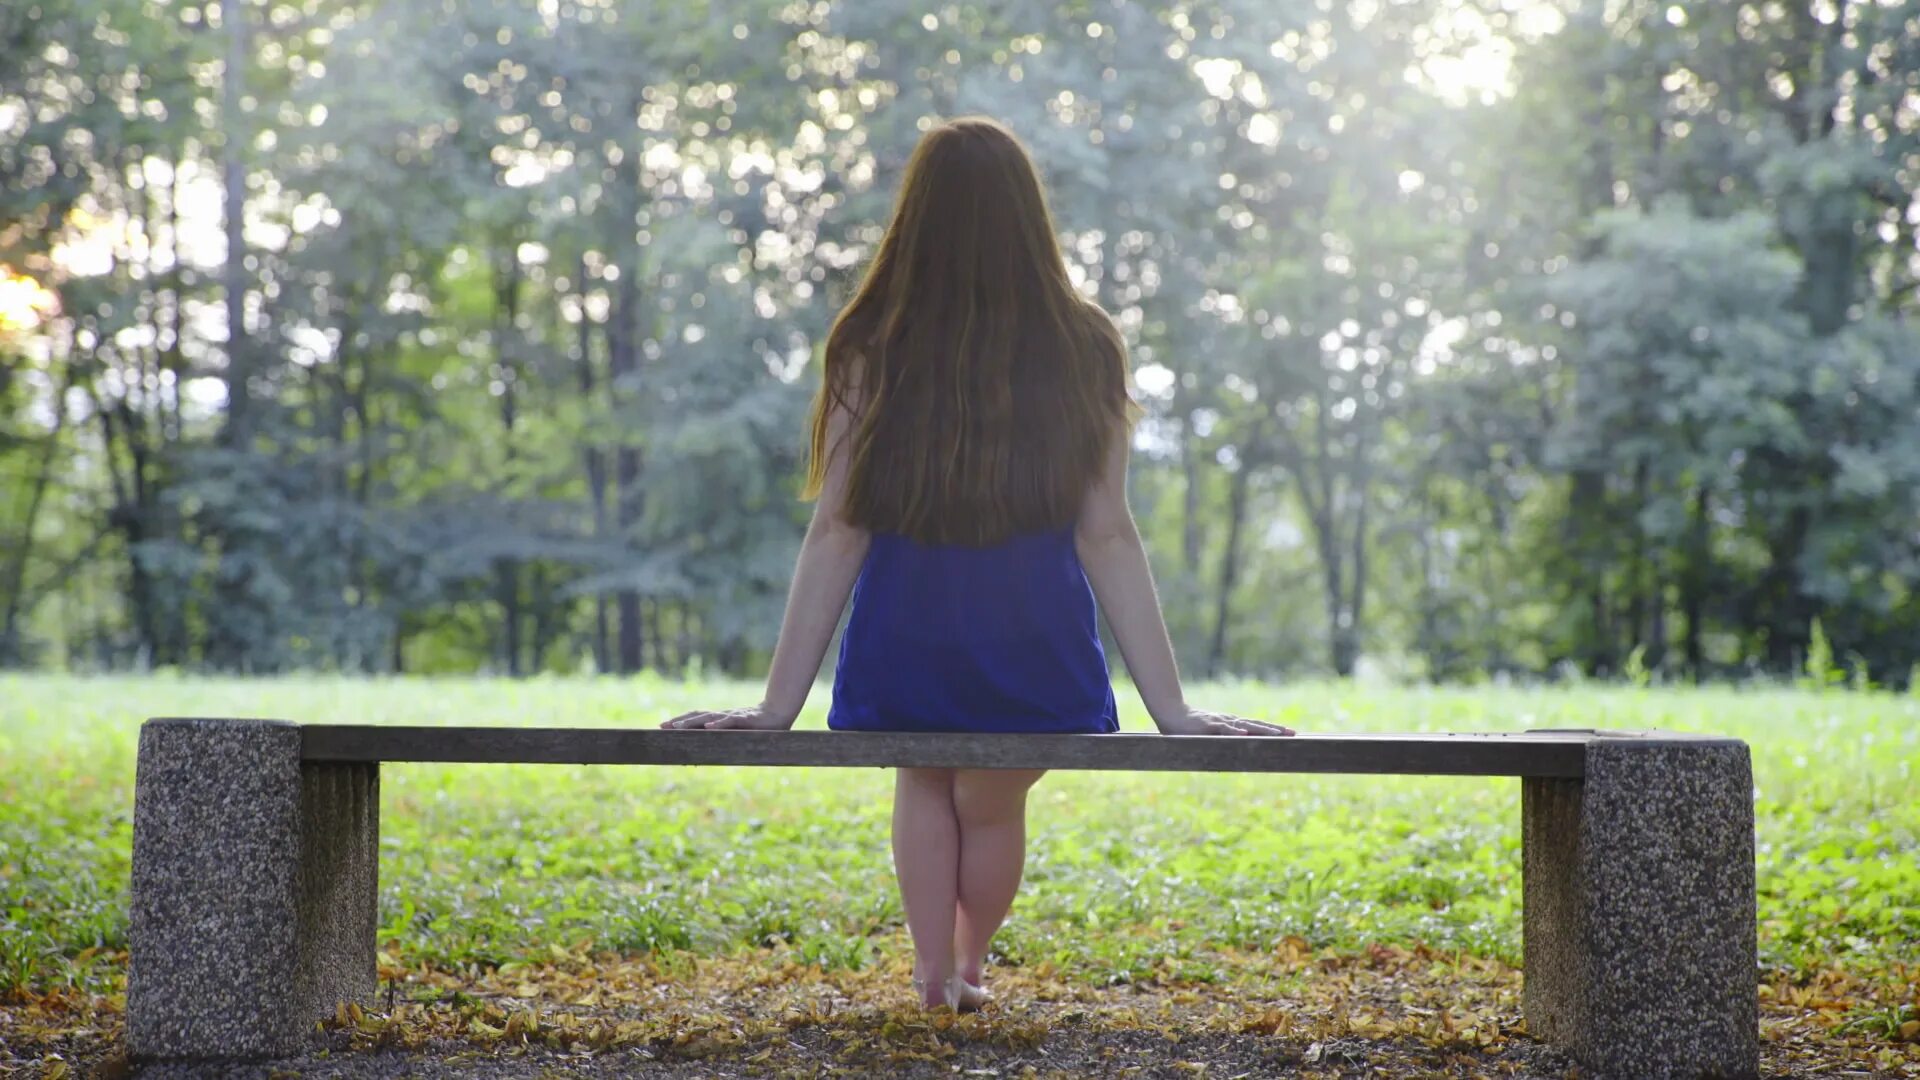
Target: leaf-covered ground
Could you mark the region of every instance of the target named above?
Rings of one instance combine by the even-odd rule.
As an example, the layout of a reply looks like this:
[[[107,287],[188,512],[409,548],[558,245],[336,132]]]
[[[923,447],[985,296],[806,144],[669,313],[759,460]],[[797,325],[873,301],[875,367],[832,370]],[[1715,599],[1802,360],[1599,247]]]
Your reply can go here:
[[[788,949],[750,950],[719,957],[631,956],[555,946],[544,957],[456,970],[384,956],[380,974],[387,997],[370,1009],[342,1006],[302,1058],[231,1070],[233,1077],[470,1075],[533,1078],[560,1075],[779,1076],[1307,1076],[1568,1077],[1578,1074],[1564,1057],[1527,1038],[1519,1010],[1521,974],[1504,963],[1421,947],[1377,946],[1350,955],[1288,937],[1266,952],[1225,951],[1217,959],[1220,977],[1197,983],[1158,973],[1118,987],[1090,984],[1043,964],[995,971],[995,1000],[980,1014],[927,1013],[908,1002],[903,937],[886,939],[890,960],[853,971],[800,963]],[[1916,992],[1913,972],[1902,987],[1832,972],[1805,979],[1782,978],[1762,985],[1763,1075],[1920,1076],[1920,1047],[1867,1021],[1869,1002],[1890,1015]],[[0,1009],[14,1066],[48,1076],[131,1073],[116,1047],[121,1020],[114,996],[55,994]],[[139,1069],[147,1080],[205,1078],[208,1066]]]
[[[331,1024],[311,1059],[276,1066],[308,1075],[419,1075],[450,1064],[476,1076],[622,1071],[644,1061],[669,1075],[862,1073],[882,1065],[930,1075],[1116,1074],[1137,1066],[1143,1075],[1565,1075],[1566,1063],[1524,1036],[1519,1014],[1518,784],[1475,779],[1054,774],[1035,791],[1028,886],[999,945],[996,1005],[980,1017],[924,1016],[904,1007],[907,953],[885,848],[888,775],[877,771],[389,765],[383,773],[382,936],[387,1002]],[[1734,733],[1754,745],[1759,838],[1764,1035],[1769,1073],[1920,1074],[1920,699],[1785,691],[1419,690],[1238,685],[1194,694],[1201,702],[1319,731],[1655,726]],[[139,720],[152,715],[268,716],[330,722],[645,725],[690,704],[747,701],[753,688],[632,681],[214,681],[0,676],[0,1072],[112,1067],[120,1024],[133,749]]]

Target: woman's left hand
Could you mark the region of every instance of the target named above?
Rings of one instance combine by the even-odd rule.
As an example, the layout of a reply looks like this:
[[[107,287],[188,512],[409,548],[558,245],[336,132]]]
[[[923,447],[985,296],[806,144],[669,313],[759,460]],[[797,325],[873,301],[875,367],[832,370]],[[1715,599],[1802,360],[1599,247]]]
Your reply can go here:
[[[712,730],[735,729],[766,730],[786,730],[793,725],[795,717],[777,713],[764,704],[741,708],[694,711],[682,714],[662,723],[661,728],[687,730],[697,729]]]

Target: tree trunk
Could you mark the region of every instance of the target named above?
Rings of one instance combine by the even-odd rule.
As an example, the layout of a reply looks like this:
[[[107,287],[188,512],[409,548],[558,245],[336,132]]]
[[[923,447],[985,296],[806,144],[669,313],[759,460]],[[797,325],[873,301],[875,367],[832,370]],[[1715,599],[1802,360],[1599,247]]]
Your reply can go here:
[[[1606,539],[1611,527],[1603,511],[1605,475],[1597,469],[1582,468],[1574,471],[1567,515],[1564,524],[1567,541],[1575,553],[1575,566],[1587,583],[1588,624],[1584,668],[1593,675],[1606,675],[1615,669],[1615,655],[1612,646],[1613,626],[1605,579],[1607,570]]]
[[[245,319],[249,277],[245,237],[247,125],[242,112],[251,51],[249,17],[246,0],[221,0],[221,13],[226,49],[221,84],[223,211],[226,252],[222,281],[226,328],[226,414],[217,437],[220,446],[237,454],[229,467],[243,485],[248,483],[256,422],[252,398],[256,356]],[[254,637],[265,616],[250,589],[253,559],[268,553],[246,527],[229,517],[217,520],[208,532],[219,561],[207,619],[206,659],[215,667],[239,671],[253,670],[266,645]]]
[[[1182,420],[1181,462],[1183,473],[1183,563],[1189,576],[1197,580],[1200,574],[1202,538],[1201,519],[1201,472],[1197,458],[1199,452],[1198,441],[1192,429],[1192,416],[1190,412]]]
[[[644,636],[640,594],[634,588],[624,588],[617,593],[619,670],[623,673],[637,672],[644,667]],[[634,449],[622,447],[616,454],[616,502],[619,508],[623,536],[628,536],[639,518],[638,457]]]
[[[577,294],[581,308],[577,334],[578,361],[576,370],[582,402],[591,416],[597,380],[592,351],[592,323],[587,314],[587,295],[588,265],[583,253],[577,266],[578,282]],[[608,525],[605,458],[602,449],[590,439],[585,444],[583,457],[593,522],[593,537],[597,544],[606,544],[608,537]],[[593,653],[596,672],[604,674],[612,670],[610,643],[609,611],[605,592],[596,592],[593,598],[594,608]]]
[[[358,467],[351,484],[352,500],[363,521],[371,518],[373,489],[376,467],[375,433],[376,427],[372,357],[361,355],[351,401],[356,425],[354,453]],[[357,597],[356,609],[378,612],[385,605],[378,592],[379,576],[377,568],[368,557],[365,530],[356,528],[347,551],[349,580]],[[362,308],[361,325],[371,321],[375,314],[371,290],[365,290],[360,297]],[[365,661],[367,673],[374,673],[379,662],[370,649]],[[345,376],[345,344],[350,338],[343,333],[343,380]]]
[[[1682,649],[1688,677],[1696,683],[1704,676],[1704,609],[1711,576],[1710,525],[1710,503],[1707,489],[1702,486],[1695,490],[1690,524],[1687,566],[1680,582],[1680,598],[1685,627]]]
[[[55,409],[54,422],[45,439],[45,446],[33,477],[19,545],[5,569],[0,595],[4,597],[4,614],[0,616],[0,668],[18,663],[23,659],[18,626],[19,618],[28,607],[25,595],[26,573],[36,546],[37,519],[50,483],[68,413],[65,400],[70,381],[62,380],[53,397]]]
[[[1329,661],[1336,674],[1343,677],[1349,673],[1344,649],[1343,632],[1344,614],[1341,599],[1343,592],[1343,554],[1331,513],[1310,511],[1309,517],[1313,527],[1321,564],[1323,593],[1323,605],[1328,631]]]
[[[518,455],[517,439],[518,391],[520,366],[517,345],[517,315],[521,276],[515,238],[510,234],[499,240],[495,253],[494,280],[494,340],[496,367],[503,388],[498,401],[509,484]],[[522,657],[522,618],[521,561],[507,556],[496,561],[496,596],[502,611],[502,648],[505,668],[511,677],[518,678],[526,674]]]
[[[127,600],[138,641],[138,649],[147,664],[160,665],[175,662],[172,637],[164,631],[155,584],[141,557],[140,547],[152,537],[153,513],[149,503],[152,491],[148,475],[148,457],[130,409],[122,402],[107,404],[94,394],[93,407],[101,422],[103,455],[113,494],[113,505],[109,515],[110,527],[121,534],[126,551],[128,574]],[[114,462],[122,445],[128,462],[124,476]]]
[[[593,649],[596,673],[605,674],[611,672],[610,625],[610,611],[604,593],[596,593],[594,597],[594,628]]]
[[[624,588],[617,593],[618,631],[618,670],[625,675],[636,672],[644,667],[644,636],[640,594],[632,588]],[[631,451],[621,450],[616,469],[616,486],[623,504],[627,503],[637,483],[637,471]],[[637,514],[629,511],[622,515],[629,527],[636,518]]]
[[[518,566],[517,560],[501,559],[495,562],[496,577],[495,596],[503,611],[499,652],[504,667],[510,677],[518,678],[524,675],[521,660],[521,628]]]
[[[1366,463],[1368,448],[1365,438],[1356,438],[1345,459],[1335,453],[1325,389],[1318,387],[1311,454],[1305,448],[1284,417],[1277,417],[1279,427],[1269,429],[1269,443],[1294,477],[1319,558],[1328,635],[1329,661],[1341,678],[1352,674],[1358,655],[1358,632],[1365,601],[1367,524],[1370,467]],[[1351,552],[1347,552],[1341,524],[1342,504],[1358,493]],[[1343,474],[1341,460],[1358,462],[1354,472]]]
[[[1644,529],[1639,524],[1639,513],[1646,505],[1650,483],[1650,466],[1643,458],[1635,467],[1633,475],[1632,513],[1626,516],[1631,520],[1626,578],[1627,603],[1624,618],[1627,639],[1621,643],[1621,651],[1628,654],[1647,643],[1646,627],[1650,615],[1648,594],[1648,539]]]
[[[1651,592],[1654,598],[1651,610],[1644,662],[1649,669],[1659,669],[1665,665],[1667,657],[1669,616],[1667,599],[1668,589],[1664,576],[1656,575],[1652,583]]]
[[[331,368],[334,399],[325,410],[326,415],[319,425],[328,444],[323,455],[322,496],[347,506],[353,504],[357,491],[352,473],[357,451],[350,441],[348,421],[359,410],[352,384],[352,371],[358,329],[351,315],[340,324],[340,341]],[[328,584],[335,595],[343,599],[349,611],[357,614],[366,603],[366,594],[359,581],[357,552],[361,534],[359,529],[346,528],[340,538],[340,575]],[[357,619],[329,619],[331,654],[336,671],[368,670],[371,664],[354,629]],[[319,365],[312,373],[317,385],[325,376],[325,367]],[[342,299],[352,304],[352,292]]]
[[[244,157],[247,141],[241,110],[250,51],[248,17],[244,0],[221,0],[221,15],[227,45],[222,82],[221,122],[223,138],[224,219],[227,253],[223,275],[227,330],[227,413],[222,433],[228,446],[246,447],[251,437],[251,351],[245,323],[245,298],[247,290],[246,248],[244,233],[246,191]]]
[[[166,301],[168,341],[162,356],[162,366],[176,376],[170,395],[171,427],[169,437],[177,443],[183,436],[180,411],[181,386],[186,382],[188,364],[184,355],[184,344],[187,334],[183,297],[185,288],[183,258],[179,247],[182,231],[179,207],[181,200],[181,184],[180,153],[169,157],[170,180],[168,190],[166,223],[170,239],[171,266],[162,274]],[[154,318],[158,330],[159,317],[157,311]]]
[[[1764,577],[1761,595],[1768,612],[1764,625],[1767,633],[1766,650],[1768,667],[1777,672],[1787,672],[1796,666],[1809,642],[1812,607],[1801,592],[1798,565],[1811,522],[1808,510],[1802,506],[1791,511],[1782,533],[1770,538],[1770,565]]]
[[[1607,593],[1608,543],[1613,523],[1604,515],[1605,473],[1599,465],[1579,464],[1572,469],[1570,499],[1564,525],[1566,542],[1574,557],[1576,575],[1585,583],[1588,623],[1583,668],[1599,676],[1615,669],[1611,607]],[[1606,66],[1594,58],[1587,73],[1583,128],[1593,140],[1585,149],[1580,201],[1582,210],[1589,214],[1614,207],[1616,174],[1610,138],[1608,74]],[[1598,233],[1591,233],[1579,244],[1580,257],[1589,259],[1600,252],[1603,241]],[[1577,407],[1578,384],[1576,372],[1575,394]]]
[[[1228,528],[1218,568],[1215,614],[1206,670],[1209,679],[1219,674],[1225,656],[1232,597],[1239,573],[1241,540],[1245,523],[1252,465],[1244,459],[1230,479]]]
[[[1450,675],[1451,659],[1441,657],[1438,621],[1438,600],[1434,588],[1435,569],[1434,546],[1434,509],[1432,503],[1431,480],[1424,478],[1417,490],[1417,526],[1415,540],[1420,577],[1418,623],[1416,634],[1416,650],[1425,659],[1429,680]]]
[[[545,659],[554,637],[554,605],[549,596],[548,565],[544,562],[536,561],[531,565],[529,587],[530,599],[533,610],[533,633],[528,664],[529,673],[538,674],[544,669]]]
[[[1361,620],[1364,612],[1367,577],[1366,545],[1368,506],[1363,492],[1349,538],[1341,536],[1338,517],[1324,512],[1322,524],[1316,526],[1323,565],[1323,584],[1329,631],[1329,658],[1336,675],[1343,678],[1350,677],[1358,665]]]
[[[623,209],[618,225],[622,232],[621,241],[629,256],[621,264],[609,338],[610,391],[615,402],[635,397],[641,331],[639,281],[642,254],[636,237],[639,190],[639,147],[628,149],[627,168],[621,172],[619,204]],[[639,483],[640,461],[638,449],[623,439],[614,454],[616,520],[623,543],[631,547],[634,529],[642,517],[642,494]],[[618,668],[623,673],[637,672],[644,666],[644,636],[639,592],[631,587],[618,591]],[[633,101],[627,115],[637,112],[638,103]]]
[[[1362,637],[1369,583],[1369,523],[1371,503],[1370,466],[1366,464],[1367,445],[1363,441],[1358,444],[1357,454],[1360,458],[1359,473],[1354,485],[1358,504],[1351,537],[1349,590],[1343,652],[1344,666],[1337,660],[1336,668],[1343,677],[1350,676],[1355,672],[1361,653]]]
[[[661,616],[662,601],[656,599],[647,601],[645,607],[646,634],[650,648],[650,665],[657,672],[665,672],[668,668],[662,631]]]
[[[745,673],[746,648],[743,641],[737,637],[729,637],[719,645],[719,667],[725,675],[735,678],[743,677]]]

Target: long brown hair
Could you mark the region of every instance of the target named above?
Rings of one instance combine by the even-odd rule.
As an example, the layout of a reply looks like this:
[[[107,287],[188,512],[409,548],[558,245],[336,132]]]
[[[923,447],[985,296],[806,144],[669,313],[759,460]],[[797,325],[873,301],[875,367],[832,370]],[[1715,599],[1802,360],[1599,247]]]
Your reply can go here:
[[[836,407],[852,412],[845,514],[853,524],[930,543],[987,545],[1020,533],[1064,527],[1073,521],[1107,454],[1132,417],[1124,344],[1108,314],[1076,293],[1067,273],[1039,178],[1024,148],[1008,130],[990,119],[968,117],[942,123],[925,134],[909,160],[891,222],[857,294],[839,316],[826,343],[824,381],[813,405],[811,459],[805,495],[818,496],[826,475],[830,416]]]

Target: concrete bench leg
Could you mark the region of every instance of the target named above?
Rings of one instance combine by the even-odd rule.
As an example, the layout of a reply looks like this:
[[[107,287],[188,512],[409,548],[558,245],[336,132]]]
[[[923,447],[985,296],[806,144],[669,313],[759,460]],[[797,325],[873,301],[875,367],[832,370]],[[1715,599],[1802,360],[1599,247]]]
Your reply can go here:
[[[1594,1077],[1633,1079],[1756,1076],[1758,1067],[1755,855],[1751,768],[1747,747],[1735,741],[1622,735],[1596,738],[1588,747],[1585,780],[1529,779],[1524,780],[1524,1007],[1529,1031],[1568,1050]]]
[[[136,781],[127,1016],[129,1052],[135,1058],[267,1058],[298,1052],[315,1019],[332,1014],[339,1000],[372,1001],[376,987],[378,768],[377,764],[301,764],[299,726],[275,721],[163,719],[150,721],[141,730]]]

